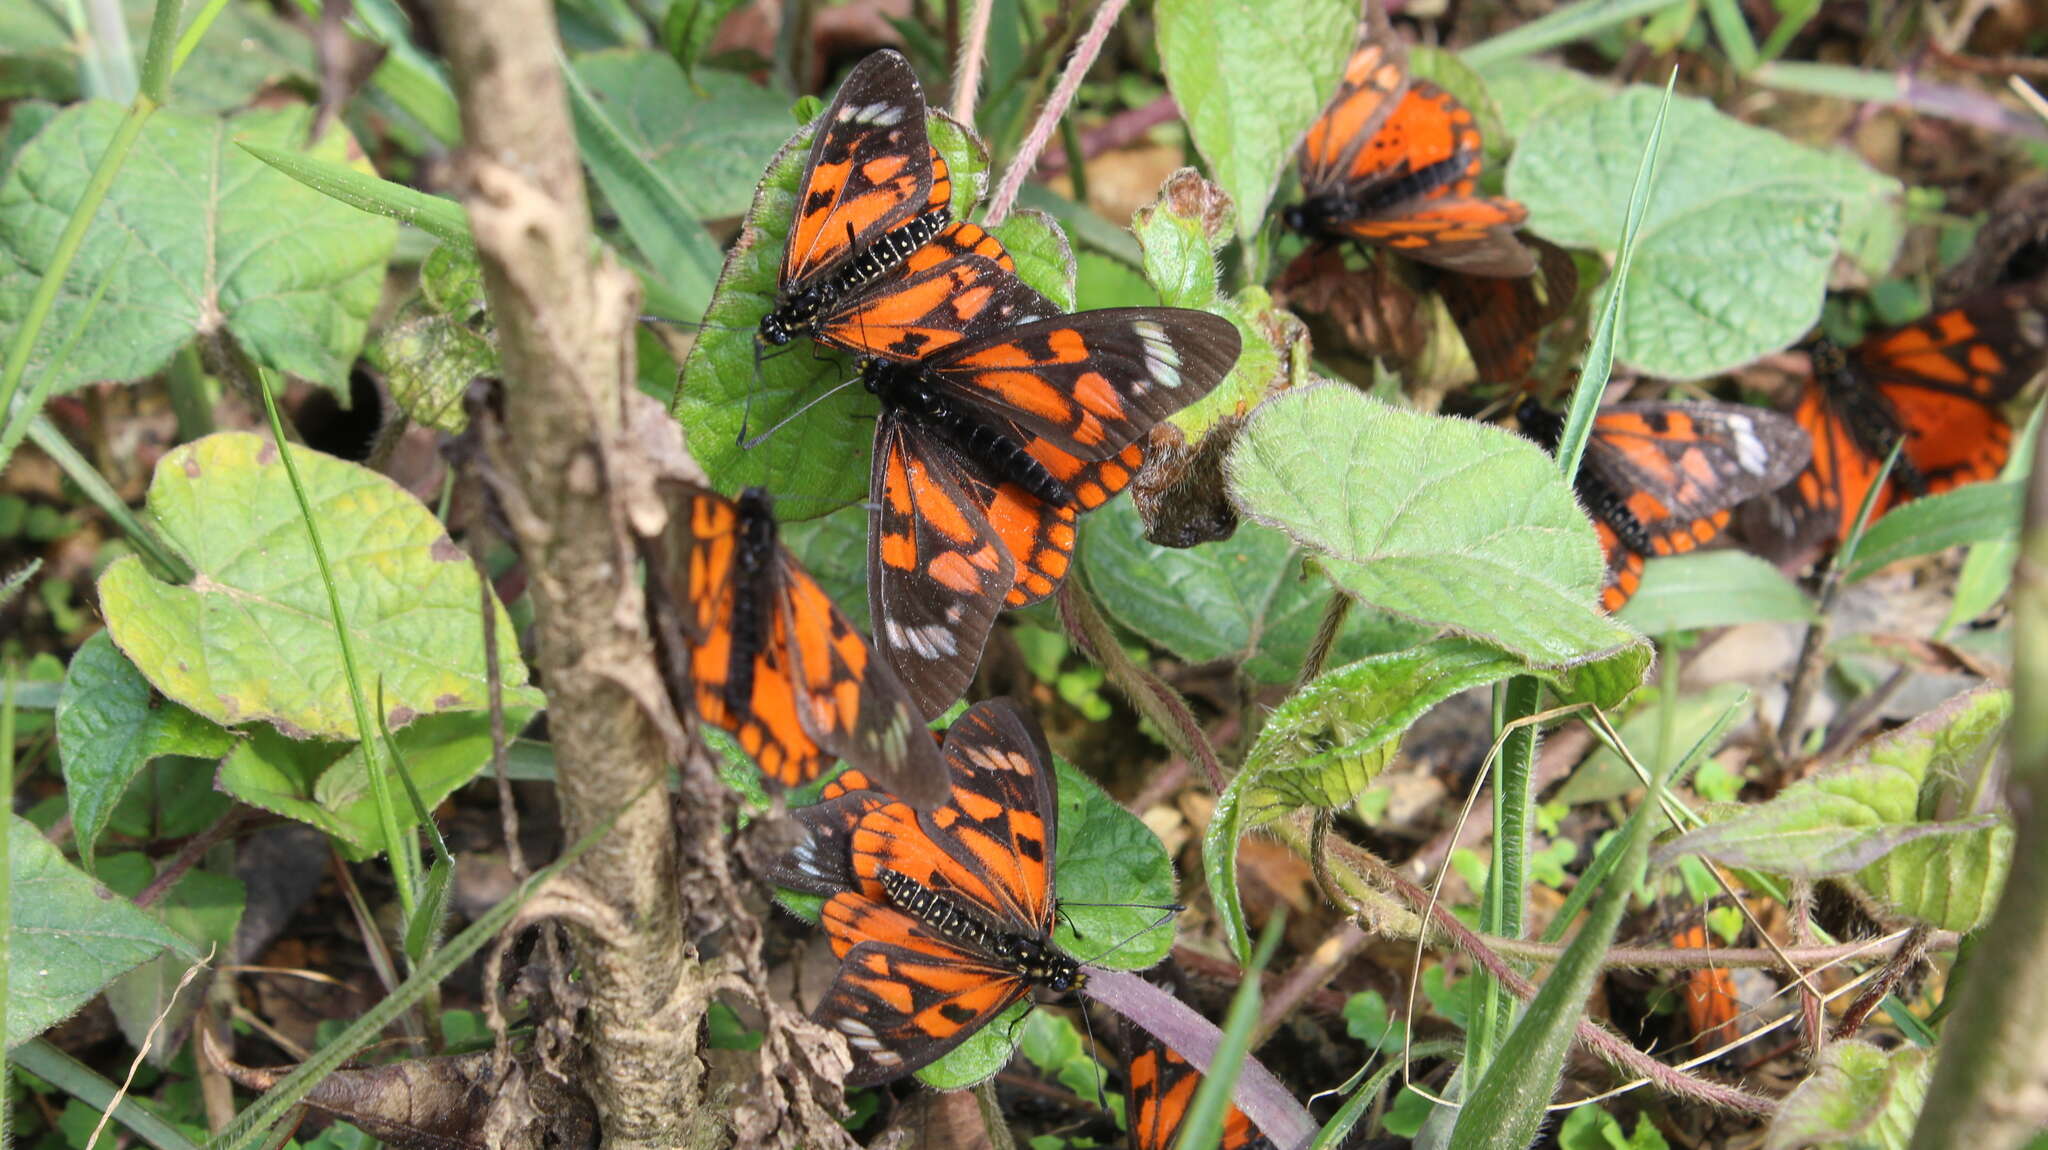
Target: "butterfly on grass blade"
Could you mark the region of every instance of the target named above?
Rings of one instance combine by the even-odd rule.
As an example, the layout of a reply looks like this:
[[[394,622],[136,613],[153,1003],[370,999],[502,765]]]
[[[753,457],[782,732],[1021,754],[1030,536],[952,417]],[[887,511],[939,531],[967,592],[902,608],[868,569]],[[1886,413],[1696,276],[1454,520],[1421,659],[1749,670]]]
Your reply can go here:
[[[1528,214],[1518,201],[1476,194],[1482,158],[1480,132],[1471,111],[1437,84],[1411,77],[1403,51],[1392,41],[1373,39],[1362,45],[1350,59],[1336,97],[1310,129],[1302,145],[1300,171],[1304,200],[1287,208],[1282,217],[1290,228],[1316,238],[1357,240],[1439,268],[1481,276],[1525,277],[1536,271],[1536,258],[1513,234]]]
[[[1742,405],[1698,402],[1644,403],[1611,404],[1597,413],[1575,485],[1593,520],[1608,566],[1601,602],[1610,613],[1621,609],[1639,586],[1646,558],[1687,553],[1714,541],[1728,524],[1735,506],[1783,486],[1806,465],[1810,448],[1800,428],[1780,414]],[[1563,428],[1563,418],[1529,400],[1516,413],[1523,432],[1553,452]]]
[[[1128,1023],[1123,1027],[1129,1095],[1126,1106],[1130,1150],[1176,1150],[1193,1098],[1204,1078],[1194,1065],[1141,1027]],[[1229,1106],[1224,1115],[1220,1150],[1273,1150],[1273,1144],[1236,1105]]]
[[[796,812],[811,836],[778,870],[779,884],[827,897],[821,918],[841,965],[814,1017],[846,1037],[855,1060],[848,1087],[874,1085],[913,1073],[955,1048],[1038,986],[1063,993],[1086,981],[1082,965],[1056,948],[1051,938],[1056,910],[1054,869],[1058,814],[1051,757],[1037,724],[1014,702],[1000,698],[973,705],[948,730],[942,751],[953,783],[950,800],[923,815],[893,795],[864,787],[866,777],[843,778],[828,787],[826,800]]]
[[[1905,326],[1876,332],[1846,351],[1823,339],[1812,346],[1813,369],[1793,416],[1812,438],[1812,459],[1794,483],[1743,516],[1746,541],[1779,562],[1800,562],[1847,540],[1862,505],[1894,446],[1904,440],[1898,462],[1873,504],[1872,522],[1897,503],[1997,477],[2011,452],[2012,428],[2001,410],[2048,361],[2048,281],[1990,289]]]
[[[675,705],[730,733],[770,780],[788,788],[813,781],[838,757],[866,770],[925,810],[948,795],[948,774],[921,717],[894,675],[802,566],[780,546],[767,494],[755,488],[744,492],[736,502],[682,480],[663,479],[658,487],[670,517],[660,535],[640,540],[647,571],[650,619],[664,676]]]
[[[858,64],[813,127],[814,135],[784,251],[775,306],[759,321],[759,337],[777,347],[813,330],[819,318],[843,298],[888,273],[940,232],[950,219],[951,180],[945,162],[928,140],[925,99],[913,70],[898,52],[882,49]]]

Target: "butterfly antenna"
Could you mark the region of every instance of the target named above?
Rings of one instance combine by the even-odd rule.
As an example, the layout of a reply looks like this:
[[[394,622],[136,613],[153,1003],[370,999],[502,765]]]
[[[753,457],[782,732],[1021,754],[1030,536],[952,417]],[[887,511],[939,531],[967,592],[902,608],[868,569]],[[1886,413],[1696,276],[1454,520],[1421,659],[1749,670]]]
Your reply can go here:
[[[1121,949],[1137,938],[1153,931],[1187,908],[1181,905],[1162,906],[1157,904],[1121,904],[1095,904],[1075,903],[1082,906],[1089,905],[1133,906],[1163,910],[1162,914],[1146,926],[1135,931],[1090,958],[1083,960],[1083,965],[1096,965],[1103,958]],[[1080,933],[1069,920],[1069,926],[1079,937]]]
[[[757,436],[749,438],[744,436],[744,424],[742,438],[737,442],[743,450],[750,450],[762,444],[783,427],[801,416],[813,407],[831,398],[860,380],[856,377],[840,383],[821,393],[775,423]]]

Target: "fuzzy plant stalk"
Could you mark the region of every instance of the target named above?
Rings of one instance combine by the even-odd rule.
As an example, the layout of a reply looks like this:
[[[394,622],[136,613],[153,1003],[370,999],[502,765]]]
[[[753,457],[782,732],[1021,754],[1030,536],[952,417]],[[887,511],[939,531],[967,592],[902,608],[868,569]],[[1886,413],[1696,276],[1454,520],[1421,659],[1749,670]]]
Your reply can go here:
[[[2014,854],[2001,899],[1981,938],[1979,953],[1999,960],[1975,964],[1962,981],[1957,1009],[1943,1031],[1926,1103],[1912,1139],[1912,1150],[2006,1150],[2028,1144],[2048,1122],[2048,1089],[2044,1089],[2044,1068],[2048,1065],[2048,982],[2048,458],[2037,439],[2013,588],[2015,623],[2015,700],[2009,735],[2010,771],[2006,786],[2015,821]]]

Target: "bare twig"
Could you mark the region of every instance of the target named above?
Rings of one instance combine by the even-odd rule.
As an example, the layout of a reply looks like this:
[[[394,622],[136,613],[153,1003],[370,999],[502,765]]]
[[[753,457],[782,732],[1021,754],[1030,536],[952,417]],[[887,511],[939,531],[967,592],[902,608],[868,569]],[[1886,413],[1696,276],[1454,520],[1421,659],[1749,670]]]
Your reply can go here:
[[[1111,29],[1126,5],[1127,0],[1102,0],[1088,28],[1078,44],[1061,77],[1005,173],[990,203],[985,222],[990,226],[1000,223],[1010,212],[1025,180],[1029,176],[1077,92],[1082,81],[1100,53]]]

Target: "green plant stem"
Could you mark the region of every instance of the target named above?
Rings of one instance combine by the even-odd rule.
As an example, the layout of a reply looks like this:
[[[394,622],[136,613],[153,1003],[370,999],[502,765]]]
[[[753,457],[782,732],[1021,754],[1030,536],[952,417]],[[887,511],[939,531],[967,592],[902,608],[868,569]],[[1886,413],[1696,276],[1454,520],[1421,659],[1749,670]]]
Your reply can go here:
[[[2035,1133],[2035,1116],[2016,1101],[2038,1092],[2038,1070],[2048,1058],[2048,995],[2039,991],[2048,976],[2048,455],[2038,441],[2014,582],[2014,704],[2008,738],[2011,759],[2007,790],[2014,816],[2013,857],[1999,904],[1981,934],[1979,954],[1997,956],[1996,963],[1978,962],[1962,982],[1954,1014],[1945,1026],[1925,1104],[1912,1138],[1912,1150],[2006,1150],[2026,1144]]]
[[[274,384],[266,367],[256,365],[257,383],[274,440],[300,508],[329,602],[331,617],[336,630],[368,778],[402,909],[409,924],[416,911],[417,890],[415,884],[417,842],[401,834],[397,808],[377,750],[376,727],[371,721],[337,587],[312,506],[295,463],[295,449],[287,441],[274,394]]]
[[[8,798],[11,815],[14,777],[15,710],[15,684],[19,667],[11,655],[0,668],[0,795]],[[12,930],[11,903],[11,853],[6,844],[0,842],[0,987],[10,986],[11,954],[9,946]],[[7,1017],[7,995],[0,993],[0,1146],[9,1145],[11,1132],[9,1106],[11,1078],[5,1041]]]
[[[179,38],[170,62],[173,75],[180,69],[198,46],[206,31],[214,20],[227,5],[227,0],[207,0]]]
[[[112,1117],[156,1150],[200,1150],[197,1146],[173,1125],[134,1097],[120,1097],[117,1085],[40,1037],[24,1043],[12,1052],[17,1064],[92,1108],[102,1111],[109,1105],[114,1105]]]
[[[189,582],[196,574],[185,560],[169,548],[143,521],[136,517],[119,495],[55,426],[42,416],[35,416],[29,421],[28,438],[40,448],[101,512],[109,517],[160,577],[177,584]]]
[[[188,342],[173,359],[167,378],[169,392],[177,422],[180,441],[192,441],[213,431],[212,411],[207,392],[206,376],[200,361],[196,343]]]
[[[34,416],[40,413],[70,356],[87,331],[90,323],[114,278],[114,272],[134,242],[131,232],[124,240],[121,252],[114,263],[109,265],[84,307],[80,309],[72,330],[24,400],[18,401],[11,412],[0,413],[0,472],[4,470],[28,429]]]
[[[1526,898],[1528,830],[1533,792],[1536,730],[1533,724],[1512,729],[1504,740],[1493,783],[1494,819],[1491,861],[1481,913],[1481,931],[1504,938],[1520,938],[1524,928]],[[1518,1001],[1506,988],[1489,979],[1473,1014],[1468,1037],[1466,1082],[1477,1082],[1505,1034]],[[1495,732],[1537,713],[1542,697],[1542,683],[1533,676],[1517,676],[1508,680],[1499,691]]]

